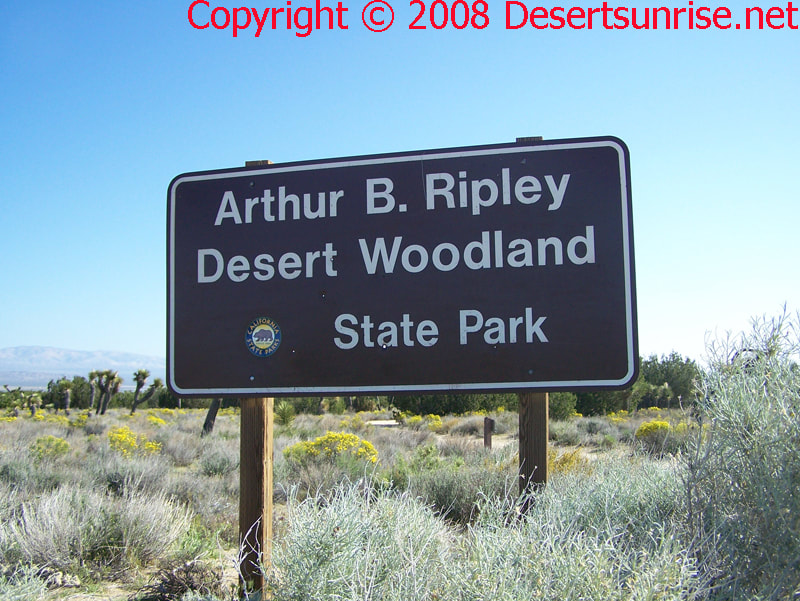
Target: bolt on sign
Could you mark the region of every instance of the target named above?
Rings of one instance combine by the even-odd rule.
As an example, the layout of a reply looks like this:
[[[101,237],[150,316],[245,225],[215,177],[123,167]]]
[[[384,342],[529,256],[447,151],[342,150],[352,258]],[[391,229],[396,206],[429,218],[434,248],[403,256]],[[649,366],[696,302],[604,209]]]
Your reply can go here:
[[[179,395],[232,396],[385,393],[395,391],[460,391],[569,390],[625,387],[635,379],[638,359],[629,160],[626,144],[613,136],[409,152],[189,173],[176,177],[168,188],[168,382]]]

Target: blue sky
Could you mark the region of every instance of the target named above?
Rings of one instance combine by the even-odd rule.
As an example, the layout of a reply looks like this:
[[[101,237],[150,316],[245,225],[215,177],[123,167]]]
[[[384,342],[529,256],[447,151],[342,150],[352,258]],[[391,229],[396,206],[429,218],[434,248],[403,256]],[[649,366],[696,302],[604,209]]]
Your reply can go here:
[[[744,330],[751,317],[799,307],[798,253],[800,128],[800,32],[792,30],[575,31],[505,30],[501,0],[488,0],[490,23],[485,30],[408,31],[415,10],[397,1],[394,27],[385,33],[368,33],[360,22],[360,3],[347,0],[349,30],[317,31],[302,39],[290,31],[239,32],[194,29],[187,20],[188,0],[109,2],[31,0],[5,5],[0,23],[0,256],[0,346],[41,345],[87,350],[111,349],[164,356],[166,341],[166,188],[173,177],[184,172],[244,165],[245,160],[268,159],[278,162],[514,141],[515,137],[541,135],[548,139],[608,135],[623,138],[631,152],[640,354],[676,352],[702,360],[706,333]],[[285,1],[248,5],[285,7]],[[728,3],[736,15],[745,5]]]

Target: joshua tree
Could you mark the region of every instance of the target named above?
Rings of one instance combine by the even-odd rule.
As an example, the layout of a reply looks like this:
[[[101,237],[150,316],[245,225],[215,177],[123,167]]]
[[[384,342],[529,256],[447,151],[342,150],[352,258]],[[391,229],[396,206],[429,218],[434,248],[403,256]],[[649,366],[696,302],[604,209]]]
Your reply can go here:
[[[89,415],[93,406],[94,408],[98,384],[99,373],[97,370],[93,370],[88,374],[88,378],[91,388],[91,395],[89,405]],[[99,410],[100,401],[98,400],[97,410]]]
[[[31,415],[31,417],[35,417],[37,411],[41,405],[42,401],[41,396],[37,393],[33,393],[27,398],[27,402]]]
[[[72,382],[64,378],[58,383],[62,397],[62,401],[66,416],[68,416],[70,412],[71,398],[71,394]],[[56,413],[58,410],[58,404],[56,404]]]
[[[162,379],[155,378],[153,382],[149,387],[143,396],[139,396],[141,391],[145,384],[147,379],[150,375],[149,371],[145,369],[140,369],[135,372],[133,377],[136,384],[133,401],[131,409],[131,415],[133,415],[137,407],[140,403],[147,402],[163,385]]]
[[[111,370],[105,370],[98,373],[97,385],[100,390],[101,394],[98,400],[98,406],[96,410],[96,414],[104,415],[111,399],[119,392],[120,386],[123,380],[118,376],[118,372]]]

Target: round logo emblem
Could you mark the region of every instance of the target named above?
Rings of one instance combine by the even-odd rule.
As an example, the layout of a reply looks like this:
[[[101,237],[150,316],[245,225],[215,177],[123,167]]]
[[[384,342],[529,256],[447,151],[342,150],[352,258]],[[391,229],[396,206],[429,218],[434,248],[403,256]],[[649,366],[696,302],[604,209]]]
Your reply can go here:
[[[271,355],[279,348],[281,341],[281,330],[278,324],[274,320],[264,317],[260,317],[251,322],[247,329],[245,338],[246,344],[251,353],[260,357],[266,357]]]

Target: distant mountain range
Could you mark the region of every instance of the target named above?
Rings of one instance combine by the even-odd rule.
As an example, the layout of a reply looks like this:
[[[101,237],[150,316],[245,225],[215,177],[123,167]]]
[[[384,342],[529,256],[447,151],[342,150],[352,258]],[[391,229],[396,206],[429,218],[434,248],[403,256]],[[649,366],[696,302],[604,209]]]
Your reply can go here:
[[[153,377],[165,378],[166,371],[165,358],[115,351],[83,351],[37,346],[20,346],[0,349],[0,386],[31,388],[45,388],[50,380],[65,377],[70,379],[77,374],[86,378],[90,371],[108,369],[118,371],[123,380],[123,389],[132,383],[134,371],[143,368],[148,369]]]

